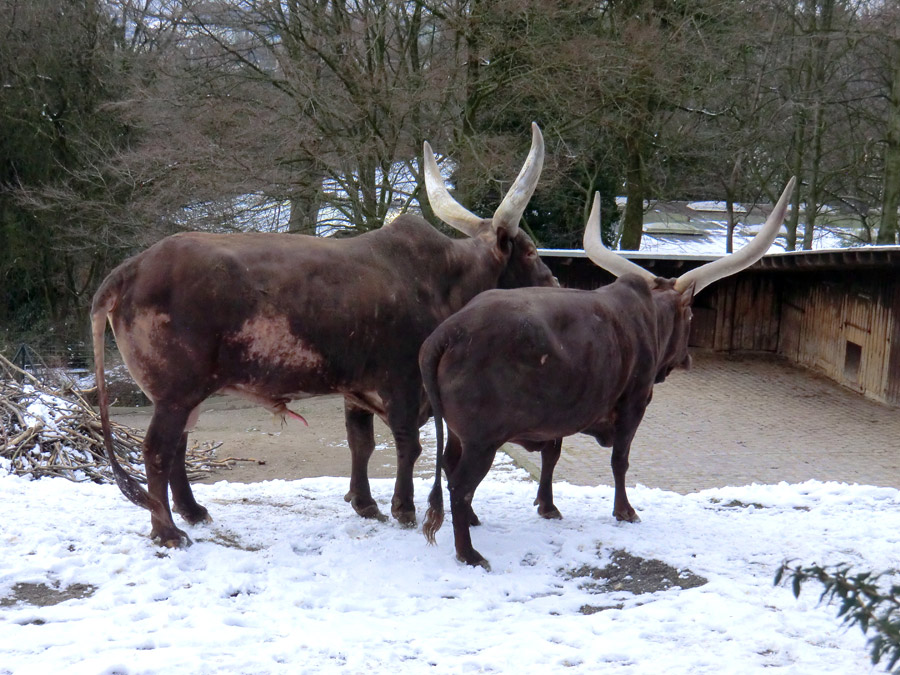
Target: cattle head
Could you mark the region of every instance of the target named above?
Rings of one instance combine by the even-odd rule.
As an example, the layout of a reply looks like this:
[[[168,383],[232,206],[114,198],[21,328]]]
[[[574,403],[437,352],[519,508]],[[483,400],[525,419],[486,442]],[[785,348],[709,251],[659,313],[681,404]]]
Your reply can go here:
[[[501,288],[558,285],[551,272],[539,257],[536,246],[529,236],[519,226],[519,222],[534,191],[541,172],[544,154],[543,137],[536,123],[532,123],[532,147],[518,176],[491,218],[482,218],[472,213],[456,201],[449,193],[440,174],[433,152],[428,142],[424,142],[424,162],[425,184],[430,204],[436,216],[448,225],[473,238],[483,240],[491,249],[493,255],[503,268],[497,285]]]
[[[795,181],[792,177],[762,228],[750,242],[738,251],[689,271],[675,279],[657,277],[647,270],[607,249],[602,242],[600,231],[600,195],[596,194],[583,239],[585,252],[594,263],[618,277],[627,274],[636,275],[644,279],[651,289],[656,309],[660,360],[655,382],[661,382],[675,368],[689,368],[691,363],[688,347],[691,318],[691,305],[695,294],[712,283],[747,268],[762,257],[775,239],[783,222]]]
[[[687,370],[691,368],[691,358],[688,347],[692,315],[691,308],[694,291],[693,285],[680,291],[675,288],[675,280],[661,277],[655,277],[651,286],[651,291],[656,311],[658,351],[660,358],[654,383],[662,383],[674,368],[681,368]]]

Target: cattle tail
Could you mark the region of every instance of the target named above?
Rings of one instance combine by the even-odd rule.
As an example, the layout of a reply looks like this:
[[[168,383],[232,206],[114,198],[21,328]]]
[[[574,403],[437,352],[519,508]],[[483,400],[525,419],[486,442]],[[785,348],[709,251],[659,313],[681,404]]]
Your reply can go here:
[[[444,518],[443,493],[441,482],[441,474],[444,463],[444,429],[443,412],[437,380],[437,366],[443,354],[442,344],[436,343],[429,350],[422,349],[420,367],[423,379],[423,385],[430,402],[434,421],[436,440],[435,475],[433,485],[428,498],[429,505],[423,525],[423,532],[429,544],[434,545],[436,532],[441,528]]]
[[[99,409],[105,450],[117,485],[122,493],[134,504],[152,511],[159,508],[159,504],[154,504],[149,494],[138,481],[121,466],[115,454],[109,415],[109,403],[105,377],[105,331],[108,315],[115,308],[116,294],[115,288],[110,288],[115,284],[111,283],[104,288],[98,289],[94,299],[91,316],[93,352],[95,368],[95,378],[99,401]]]

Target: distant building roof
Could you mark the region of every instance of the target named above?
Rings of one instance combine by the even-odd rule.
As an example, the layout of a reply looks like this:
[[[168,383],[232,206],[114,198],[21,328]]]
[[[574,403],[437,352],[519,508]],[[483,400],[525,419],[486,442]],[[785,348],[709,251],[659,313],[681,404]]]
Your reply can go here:
[[[843,267],[866,268],[896,267],[900,272],[900,246],[859,246],[859,247],[786,252],[782,251],[769,252],[752,267],[756,269],[787,269],[806,268],[831,269]],[[633,261],[699,263],[719,259],[725,254],[695,254],[647,252],[649,251],[615,251]],[[540,256],[555,257],[586,258],[585,252],[581,249],[538,249]]]
[[[721,255],[725,253],[728,228],[728,218],[725,201],[654,201],[646,203],[640,252],[710,255]],[[861,243],[862,232],[856,216],[823,206],[819,210],[812,245],[814,250],[842,248]],[[737,221],[733,235],[733,246],[735,250],[747,243],[757,233],[773,207],[769,204],[747,205],[734,203],[734,213]],[[786,230],[785,226],[771,248],[771,252],[784,251]],[[798,236],[802,237],[804,225],[802,221],[805,211],[801,205],[801,221],[798,225]],[[616,201],[620,208],[624,208],[625,199],[619,196]]]

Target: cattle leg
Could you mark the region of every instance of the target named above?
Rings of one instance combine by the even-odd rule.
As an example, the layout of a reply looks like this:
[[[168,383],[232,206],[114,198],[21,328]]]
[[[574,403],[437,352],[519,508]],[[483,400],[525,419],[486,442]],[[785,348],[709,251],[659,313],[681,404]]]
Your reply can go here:
[[[447,439],[443,455],[443,468],[448,476],[456,469],[461,457],[461,443],[458,436],[448,429]]]
[[[351,455],[351,466],[350,487],[344,498],[361,517],[384,521],[388,520],[380,511],[371,494],[368,473],[368,464],[375,447],[373,414],[345,400],[345,423]]]
[[[185,461],[188,433],[184,432],[182,436],[170,470],[169,479],[173,501],[173,510],[192,525],[213,522],[207,509],[197,503],[194,496],[187,476]]]
[[[158,540],[161,545],[172,548],[188,545],[192,542],[187,534],[175,526],[172,518],[168,497],[168,486],[174,460],[179,453],[180,445],[190,410],[179,407],[162,405],[157,403],[142,446],[149,494],[154,505],[151,509],[151,539]]]
[[[537,495],[534,504],[538,506],[538,514],[542,517],[548,519],[561,519],[562,515],[553,502],[552,482],[554,470],[561,453],[562,438],[542,443],[540,450],[542,459],[540,480]]]
[[[629,464],[628,460],[630,448],[626,446],[623,450],[614,446],[611,461],[615,486],[613,514],[617,521],[634,522],[641,522],[639,517],[627,498],[625,482],[625,477]]]
[[[448,476],[454,471],[459,462],[461,455],[461,443],[458,436],[449,431],[446,446],[444,452],[444,468]],[[469,503],[469,514],[468,518],[470,526],[481,526],[480,521]]]
[[[490,571],[490,565],[484,557],[473,548],[470,533],[469,517],[474,491],[486,475],[492,464],[498,446],[486,446],[474,447],[463,447],[462,456],[453,473],[448,476],[448,487],[457,557],[460,561],[473,566],[481,566]]]
[[[420,456],[422,451],[419,436],[419,429],[414,419],[405,419],[410,410],[416,411],[415,407],[398,406],[404,419],[397,420],[389,411],[389,422],[395,440],[397,455],[397,472],[391,510],[393,517],[402,525],[406,527],[415,527],[417,523],[414,502],[413,472],[416,459]]]
[[[615,430],[611,463],[615,485],[613,514],[617,521],[634,522],[641,522],[635,510],[630,504],[626,493],[625,478],[629,465],[630,446],[644,413],[646,404],[638,408],[623,411],[619,414]]]

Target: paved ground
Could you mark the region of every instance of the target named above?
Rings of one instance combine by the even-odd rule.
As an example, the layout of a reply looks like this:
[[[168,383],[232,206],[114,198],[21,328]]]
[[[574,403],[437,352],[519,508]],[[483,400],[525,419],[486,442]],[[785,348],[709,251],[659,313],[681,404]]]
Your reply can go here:
[[[900,487],[900,410],[875,403],[824,378],[767,355],[733,357],[694,351],[694,370],[676,373],[654,389],[654,397],[633,444],[627,482],[686,493],[712,487],[755,483],[800,482],[811,479]],[[224,441],[219,455],[258,459],[237,464],[233,470],[216,473],[203,482],[225,479],[246,482],[277,478],[290,479],[326,475],[349,476],[349,462],[340,397],[325,397],[298,402],[291,406],[309,420],[309,429],[292,420],[284,428],[263,410],[231,397],[216,397],[207,402],[191,441]],[[554,478],[581,485],[613,484],[608,451],[586,435],[566,438]],[[390,432],[376,420],[377,449],[370,464],[371,477],[393,477],[395,467]],[[141,429],[149,422],[149,409],[117,409],[115,420]],[[540,458],[514,446],[506,446],[516,462],[538,476]],[[430,451],[416,465],[417,476],[434,475]],[[433,431],[423,428],[423,444],[433,446]]]
[[[694,351],[694,367],[690,372],[677,371],[654,389],[654,397],[633,443],[627,483],[658,487],[684,493],[712,487],[755,483],[800,482],[813,478],[900,488],[900,410],[873,402],[821,376],[770,356],[728,356]],[[556,479],[583,485],[612,484],[609,449],[602,448],[590,437],[578,435],[564,440],[563,453],[555,473]],[[512,447],[512,458],[538,476],[540,457]]]

